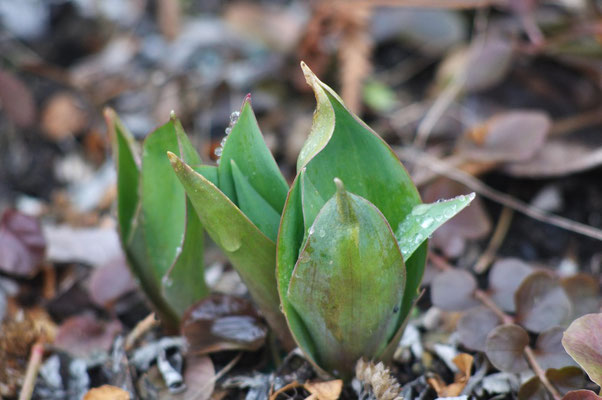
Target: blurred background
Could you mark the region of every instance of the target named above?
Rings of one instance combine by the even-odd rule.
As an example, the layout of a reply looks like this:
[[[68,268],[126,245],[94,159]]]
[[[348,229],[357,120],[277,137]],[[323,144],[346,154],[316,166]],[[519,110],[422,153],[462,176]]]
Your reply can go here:
[[[205,161],[212,162],[231,115],[249,92],[266,142],[290,182],[294,178],[296,157],[310,129],[315,101],[298,64],[303,59],[322,80],[340,93],[346,103],[394,148],[412,175],[426,202],[476,190],[477,202],[434,234],[430,247],[460,267],[484,273],[495,257],[515,257],[568,274],[580,271],[599,274],[602,259],[602,2],[594,0],[415,0],[334,1],[266,0],[252,2],[205,0],[0,0],[0,214],[11,207],[41,219],[49,263],[23,266],[21,271],[0,271],[0,318],[17,305],[37,306],[50,316],[48,323],[59,324],[86,308],[112,304],[135,286],[130,278],[116,293],[106,293],[116,282],[89,284],[90,277],[108,263],[120,274],[127,274],[122,258],[115,230],[116,179],[102,108],[112,106],[140,141],[175,111]],[[120,322],[132,326],[148,312],[144,306],[130,299],[123,310],[137,303],[141,310]],[[227,281],[225,291],[245,293],[238,281]],[[225,262],[218,253],[208,251],[208,266]]]

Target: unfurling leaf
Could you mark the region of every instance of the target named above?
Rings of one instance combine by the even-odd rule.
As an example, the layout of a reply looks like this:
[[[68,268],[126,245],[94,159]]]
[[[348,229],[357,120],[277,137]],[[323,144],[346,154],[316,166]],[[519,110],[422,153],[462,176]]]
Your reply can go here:
[[[337,179],[337,192],[324,206],[315,219],[292,274],[286,296],[302,320],[313,340],[314,354],[319,365],[331,371],[352,371],[357,359],[382,353],[397,328],[396,324],[405,285],[405,269],[402,257],[390,227],[378,209],[368,201],[345,190]]]

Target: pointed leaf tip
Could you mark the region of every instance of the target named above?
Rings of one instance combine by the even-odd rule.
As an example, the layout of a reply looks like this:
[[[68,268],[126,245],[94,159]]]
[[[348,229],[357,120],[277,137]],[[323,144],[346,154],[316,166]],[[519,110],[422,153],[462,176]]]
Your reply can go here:
[[[177,118],[175,111],[172,109],[170,112],[170,119],[173,121],[175,121]]]

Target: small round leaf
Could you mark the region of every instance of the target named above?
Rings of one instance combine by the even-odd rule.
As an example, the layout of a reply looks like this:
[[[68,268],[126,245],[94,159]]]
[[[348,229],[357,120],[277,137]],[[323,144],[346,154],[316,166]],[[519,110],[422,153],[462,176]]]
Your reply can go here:
[[[515,373],[519,373],[529,368],[529,366],[524,356],[524,349],[529,343],[529,337],[526,331],[518,325],[512,324],[507,324],[498,327],[491,331],[486,340],[486,355],[495,367],[505,372]]]
[[[461,343],[467,348],[472,350],[484,352],[486,348],[486,342],[488,334],[496,327],[500,324],[500,320],[496,314],[486,307],[480,306],[471,309],[464,313],[457,325],[457,332]]]
[[[477,287],[476,281],[472,275],[466,271],[455,269],[449,269],[436,276],[431,285],[431,299],[433,304],[439,308],[446,311],[462,311],[472,307],[478,305],[478,301],[474,297],[474,293]]]
[[[567,318],[571,311],[571,306],[570,301],[564,290],[557,280],[545,271],[537,271],[528,276],[522,283],[515,295],[516,313],[517,321],[528,330],[534,332],[541,332],[555,326],[559,325]]]

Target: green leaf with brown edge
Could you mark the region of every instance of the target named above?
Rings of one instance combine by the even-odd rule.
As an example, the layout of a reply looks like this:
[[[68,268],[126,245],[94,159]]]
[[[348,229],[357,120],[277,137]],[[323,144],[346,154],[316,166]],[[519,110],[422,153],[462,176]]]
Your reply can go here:
[[[250,96],[247,96],[244,101],[238,118],[226,140],[223,149],[218,168],[219,186],[220,190],[229,197],[232,202],[241,207],[239,200],[236,195],[235,186],[232,169],[231,160],[235,161],[239,169],[257,193],[279,213],[281,213],[289,188],[287,183],[279,169],[277,164],[264,141],[251,107]]]
[[[232,175],[234,181],[236,193],[240,210],[267,236],[274,242],[276,241],[280,219],[280,213],[275,210],[252,186],[239,168],[234,159],[231,159]]]
[[[279,232],[277,256],[278,285],[283,308],[293,335],[302,349],[311,353],[312,343],[303,323],[287,298],[287,293],[294,266],[316,209],[321,209],[320,198],[324,202],[333,196],[335,190],[332,181],[336,176],[346,183],[348,191],[364,198],[373,204],[382,212],[390,226],[396,227],[411,211],[414,206],[420,203],[420,197],[408,174],[393,152],[381,138],[354,115],[347,110],[336,93],[317,78],[306,65],[302,64],[306,79],[316,95],[317,106],[310,135],[300,154],[297,164],[298,174],[291,189],[284,209]],[[406,262],[407,276],[404,298],[396,326],[401,329],[416,296],[423,272],[426,255],[426,243],[423,243],[415,254]],[[301,187],[303,174],[313,187]],[[311,196],[307,206],[313,211],[307,212],[305,203],[308,192]]]
[[[412,210],[398,226],[395,232],[404,259],[409,259],[420,245],[425,242],[434,231],[469,205],[475,196],[474,192],[469,194],[458,196],[452,199],[440,201],[429,204],[417,204]]]
[[[256,225],[215,185],[202,175],[196,172],[173,153],[168,153],[172,166],[191,201],[204,227],[211,237],[224,252],[245,283],[252,297],[270,325],[276,332],[285,345],[290,345],[290,338],[284,317],[280,311],[274,271],[275,267],[275,243],[262,233]]]
[[[336,193],[324,206],[314,220],[306,243],[295,266],[288,290],[288,299],[299,314],[313,339],[316,360],[323,368],[345,378],[349,378],[358,359],[382,353],[397,329],[397,315],[400,309],[405,283],[405,267],[392,230],[381,212],[370,202],[345,190],[341,181],[335,179],[338,187]]]
[[[504,324],[492,330],[489,334],[486,341],[486,355],[494,366],[501,371],[512,373],[519,373],[527,370],[529,366],[524,356],[524,349],[529,343],[529,337],[526,331],[521,327],[515,324]]]
[[[527,330],[538,333],[561,324],[570,313],[571,309],[570,301],[564,290],[556,278],[552,276],[546,271],[536,271],[523,280],[515,294],[516,316],[517,322],[524,326]]]
[[[573,321],[564,334],[562,340],[562,344],[567,352],[585,371],[591,380],[602,387],[602,313],[596,314],[587,314]]]

